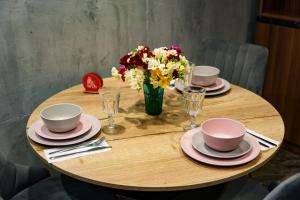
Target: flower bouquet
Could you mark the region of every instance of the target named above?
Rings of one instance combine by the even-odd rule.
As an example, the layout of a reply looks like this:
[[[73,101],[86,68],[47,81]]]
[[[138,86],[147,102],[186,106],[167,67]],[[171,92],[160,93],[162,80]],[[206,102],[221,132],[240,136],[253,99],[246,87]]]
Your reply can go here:
[[[185,75],[189,70],[189,63],[185,56],[181,55],[182,51],[178,45],[173,45],[169,48],[165,47],[156,48],[152,52],[148,46],[138,46],[138,48],[134,49],[120,59],[120,64],[119,69],[113,67],[111,71],[113,77],[120,79],[124,81],[128,81],[132,88],[138,91],[144,88],[145,104],[145,109],[147,114],[154,115],[159,115],[162,111],[162,106],[164,89],[169,85],[171,80],[178,78],[184,80]]]

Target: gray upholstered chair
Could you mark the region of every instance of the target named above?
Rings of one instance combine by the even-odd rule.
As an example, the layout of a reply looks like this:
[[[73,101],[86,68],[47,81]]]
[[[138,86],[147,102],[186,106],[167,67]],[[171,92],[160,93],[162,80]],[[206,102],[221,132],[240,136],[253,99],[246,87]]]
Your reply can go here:
[[[290,177],[281,183],[270,192],[264,199],[265,200],[299,200],[300,198],[299,192],[300,190],[300,173],[298,173]]]
[[[203,40],[200,46],[200,50],[196,53],[197,59],[197,65],[209,65],[218,67],[221,71],[220,76],[232,83],[241,86],[250,90],[258,94],[262,93],[263,84],[264,80],[265,68],[268,56],[268,49],[257,45],[249,44],[244,44],[233,42],[219,40],[207,39]]]
[[[6,160],[1,154],[0,157],[0,200],[5,200],[9,199],[14,200],[65,200],[94,199],[113,200],[117,198],[109,192],[103,188],[93,185],[84,183],[63,175],[59,176],[55,176],[51,177],[49,173],[45,168],[37,167],[31,167],[20,165],[18,165]]]
[[[261,185],[256,181],[246,176],[240,178],[229,182],[205,188],[192,190],[183,192],[176,196],[173,200],[181,200],[188,199],[192,200],[195,199],[199,199],[199,197],[206,197],[212,200],[299,200],[300,182],[300,173],[294,175],[282,182],[276,187],[270,191],[266,188]]]

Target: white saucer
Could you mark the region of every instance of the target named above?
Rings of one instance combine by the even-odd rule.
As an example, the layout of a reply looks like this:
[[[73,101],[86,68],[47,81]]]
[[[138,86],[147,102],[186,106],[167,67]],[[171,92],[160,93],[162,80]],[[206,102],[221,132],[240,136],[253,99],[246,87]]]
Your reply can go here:
[[[86,133],[82,135],[75,138],[63,140],[50,140],[39,136],[35,131],[35,126],[32,126],[28,129],[27,134],[29,138],[35,142],[43,145],[52,146],[65,146],[79,143],[87,140],[91,138],[97,134],[100,130],[101,129],[101,125],[98,119],[93,116],[89,115],[85,115],[88,117],[92,124],[92,128]]]
[[[226,159],[239,157],[244,155],[250,151],[252,147],[251,144],[251,142],[249,136],[246,135],[241,143],[236,149],[232,151],[224,152],[217,151],[207,146],[205,143],[201,132],[198,132],[194,134],[192,138],[192,144],[195,149],[201,153],[208,156],[216,158],[221,158]]]
[[[231,85],[227,80],[223,79],[222,79],[224,82],[224,87],[221,88],[217,90],[212,91],[208,91],[206,92],[206,96],[213,96],[225,93],[231,89]],[[184,87],[184,83],[183,80],[179,79],[176,79],[175,82],[175,86],[176,90],[180,91],[178,92],[183,92]]]

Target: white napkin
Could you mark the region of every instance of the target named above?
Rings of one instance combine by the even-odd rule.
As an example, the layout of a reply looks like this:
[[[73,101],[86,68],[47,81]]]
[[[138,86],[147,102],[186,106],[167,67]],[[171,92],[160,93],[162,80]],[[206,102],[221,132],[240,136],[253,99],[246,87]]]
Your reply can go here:
[[[175,86],[167,86],[167,89],[171,90],[175,90]]]
[[[97,150],[92,151],[88,152],[82,152],[88,149],[90,148],[88,147],[80,148],[64,152],[59,153],[49,154],[50,153],[54,151],[55,151],[66,148],[66,147],[62,148],[57,148],[45,149],[44,152],[45,155],[48,162],[48,163],[59,162],[70,159],[87,155],[109,151],[112,149],[110,148],[108,148]],[[76,151],[76,154],[60,157],[61,158],[50,159],[50,157],[56,156],[63,155],[71,153],[75,153]],[[100,146],[109,146],[107,142],[105,141],[103,141]]]
[[[175,80],[171,80],[170,83],[170,84],[167,88],[170,90],[174,90],[175,88]]]
[[[270,144],[266,142],[261,139],[257,138],[257,137],[263,138],[264,140],[269,141],[277,145],[278,147],[280,143],[277,141],[265,136],[254,131],[249,129],[247,129],[248,134],[253,137],[259,142],[264,144],[270,147],[266,147],[262,145],[259,146],[261,146],[261,150],[264,151],[274,148],[276,147],[274,145],[270,145]],[[251,135],[252,134],[256,136],[258,136],[256,137],[255,137]],[[251,133],[251,134],[250,134],[248,133]]]

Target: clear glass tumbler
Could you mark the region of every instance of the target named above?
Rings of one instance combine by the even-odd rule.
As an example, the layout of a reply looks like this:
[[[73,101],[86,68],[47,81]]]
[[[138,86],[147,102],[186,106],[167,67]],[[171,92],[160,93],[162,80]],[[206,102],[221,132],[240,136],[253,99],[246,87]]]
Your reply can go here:
[[[115,90],[113,91],[109,91],[99,92],[102,106],[102,111],[108,115],[109,124],[105,126],[102,127],[103,132],[110,134],[114,134],[119,132],[119,125],[115,124],[114,121],[113,117],[118,113],[120,97],[120,92],[119,90]]]
[[[190,119],[190,120],[189,124],[188,124],[183,127],[185,131],[186,130],[189,130],[195,128],[199,126],[196,122],[196,118],[198,114],[202,111],[203,103],[205,96],[206,91],[205,89],[201,87],[188,86],[184,88],[183,93],[183,98],[185,110]]]

